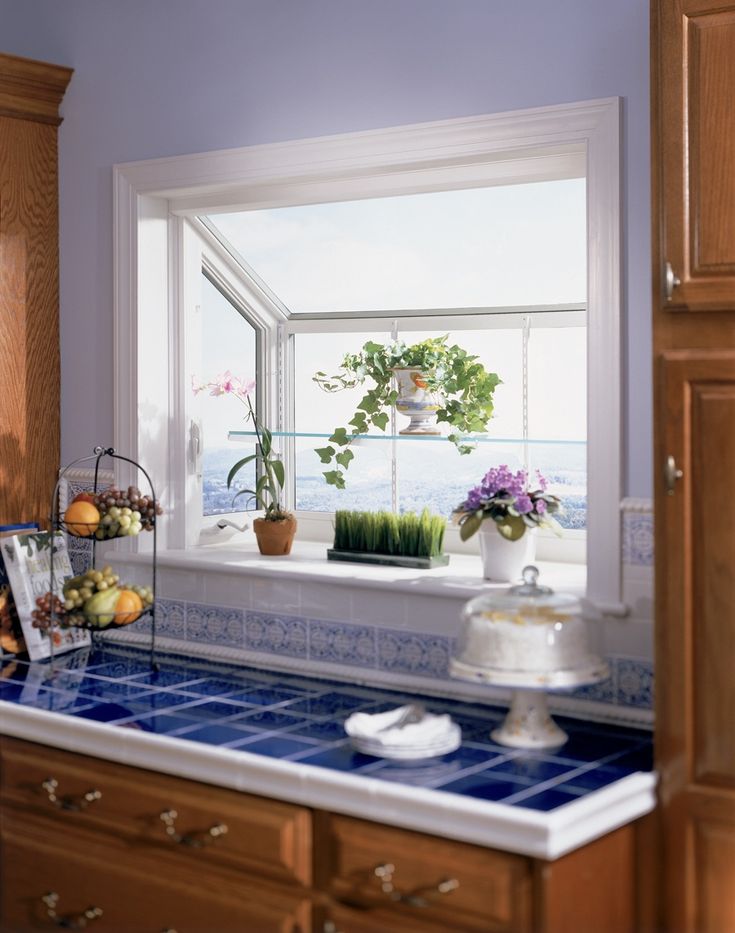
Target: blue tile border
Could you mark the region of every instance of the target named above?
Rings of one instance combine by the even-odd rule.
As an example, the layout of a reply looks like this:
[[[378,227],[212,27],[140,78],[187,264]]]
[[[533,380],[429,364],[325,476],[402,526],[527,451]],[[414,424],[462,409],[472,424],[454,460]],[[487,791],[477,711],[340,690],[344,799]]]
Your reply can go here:
[[[403,630],[379,628],[358,623],[338,622],[258,611],[244,610],[166,599],[156,603],[158,634],[173,639],[239,649],[273,656],[339,666],[348,671],[358,668],[452,683],[448,672],[453,640],[447,636]],[[653,701],[654,670],[651,661],[626,657],[609,657],[611,677],[603,682],[559,693],[574,700],[632,709],[651,710]],[[142,620],[136,629],[141,633],[150,631],[150,621]]]
[[[631,511],[623,514],[622,521],[622,560],[625,565],[653,567],[654,555],[653,515],[651,513]]]

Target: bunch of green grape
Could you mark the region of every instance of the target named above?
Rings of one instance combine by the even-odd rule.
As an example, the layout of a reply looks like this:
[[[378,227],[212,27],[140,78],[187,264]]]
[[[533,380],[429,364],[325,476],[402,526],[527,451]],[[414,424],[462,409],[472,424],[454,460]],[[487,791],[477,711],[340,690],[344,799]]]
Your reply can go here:
[[[149,531],[153,529],[157,515],[161,515],[163,510],[151,496],[144,495],[136,486],[129,486],[126,492],[112,486],[95,495],[94,502],[101,515],[100,524],[94,534],[99,540],[128,536],[137,536],[143,530]]]
[[[134,584],[132,585],[125,585],[124,588],[132,590],[138,594],[142,601],[143,607],[146,608],[153,604],[153,591],[151,587]]]
[[[90,568],[84,574],[73,577],[65,582],[63,588],[64,601],[63,606],[67,612],[72,612],[77,609],[81,609],[86,601],[96,592],[105,590],[119,583],[119,575],[115,574],[110,565],[105,565],[102,569]]]

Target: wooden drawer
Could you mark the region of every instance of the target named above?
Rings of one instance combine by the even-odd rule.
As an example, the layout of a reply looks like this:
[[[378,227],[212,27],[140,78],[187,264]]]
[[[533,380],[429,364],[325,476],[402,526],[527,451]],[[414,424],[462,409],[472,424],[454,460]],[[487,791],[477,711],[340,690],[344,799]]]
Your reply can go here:
[[[39,829],[44,820],[30,816],[24,820],[16,815],[4,821],[2,844],[2,901],[0,905],[0,928],[3,933],[23,933],[63,926],[73,929],[83,928],[79,918],[96,908],[102,913],[85,921],[91,933],[256,933],[311,933],[312,904],[298,889],[250,879],[242,880],[233,871],[209,869],[205,878],[187,866],[172,874],[167,868],[168,858],[161,864],[150,858],[141,858],[126,847],[124,841],[76,831],[61,834]]]
[[[375,929],[388,929],[378,917],[386,907],[401,914],[410,930],[417,923],[448,930],[525,931],[531,928],[532,900],[532,862],[527,858],[345,817],[320,814],[320,830],[327,841],[325,855],[318,865],[322,883],[336,901],[353,908],[352,925],[357,932],[369,928],[369,910],[377,911],[372,921]],[[339,917],[346,933],[350,933],[350,927],[344,917]]]
[[[228,866],[273,877],[278,880],[308,884],[311,880],[311,816],[308,809],[254,796],[14,740],[3,738],[0,744],[0,797],[6,805],[21,806],[34,812],[56,817],[57,822],[129,837],[132,842],[179,853],[179,857],[203,869],[210,865]],[[57,783],[55,804],[43,786],[50,778]],[[227,831],[210,834],[210,829],[224,825]],[[98,791],[99,798],[85,801],[85,796]],[[161,813],[173,813],[167,823],[162,820]]]

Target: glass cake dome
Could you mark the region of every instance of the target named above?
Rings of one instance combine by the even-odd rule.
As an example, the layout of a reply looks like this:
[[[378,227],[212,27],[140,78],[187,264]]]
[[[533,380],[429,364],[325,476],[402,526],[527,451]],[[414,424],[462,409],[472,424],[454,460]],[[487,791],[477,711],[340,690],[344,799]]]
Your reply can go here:
[[[608,667],[597,651],[600,632],[598,626],[589,626],[580,600],[573,595],[556,593],[548,587],[538,585],[538,568],[528,565],[523,572],[523,583],[501,592],[483,594],[469,601],[464,608],[462,629],[450,665],[450,675],[477,683],[516,688],[511,709],[503,727],[492,734],[496,741],[519,747],[547,747],[562,744],[567,737],[551,720],[546,707],[545,690],[571,688],[598,682],[609,678]]]

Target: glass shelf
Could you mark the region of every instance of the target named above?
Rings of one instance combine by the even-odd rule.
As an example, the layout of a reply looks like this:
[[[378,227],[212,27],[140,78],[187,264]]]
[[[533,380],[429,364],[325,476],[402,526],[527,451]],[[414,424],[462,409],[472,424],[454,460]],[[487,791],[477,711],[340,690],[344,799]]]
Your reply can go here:
[[[587,441],[581,440],[547,439],[497,438],[486,435],[461,437],[461,442],[482,444],[555,445],[584,447]],[[355,443],[366,441],[396,441],[426,442],[447,441],[447,435],[391,434],[382,434],[361,434],[351,436]],[[320,440],[329,440],[332,433],[292,432],[272,431],[272,437],[297,438]],[[227,434],[229,440],[243,442],[256,437],[255,431],[231,431]]]

